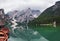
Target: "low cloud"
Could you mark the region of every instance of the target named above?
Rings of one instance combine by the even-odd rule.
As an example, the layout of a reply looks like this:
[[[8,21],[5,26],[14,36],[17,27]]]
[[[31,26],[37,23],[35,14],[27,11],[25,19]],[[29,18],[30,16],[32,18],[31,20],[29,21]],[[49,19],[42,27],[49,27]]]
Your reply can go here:
[[[59,1],[57,0],[0,0],[0,8],[4,8],[5,9],[5,13],[6,13],[13,10],[18,9],[22,9],[30,7],[34,9],[40,9],[42,11],[51,6],[55,4],[56,1]]]

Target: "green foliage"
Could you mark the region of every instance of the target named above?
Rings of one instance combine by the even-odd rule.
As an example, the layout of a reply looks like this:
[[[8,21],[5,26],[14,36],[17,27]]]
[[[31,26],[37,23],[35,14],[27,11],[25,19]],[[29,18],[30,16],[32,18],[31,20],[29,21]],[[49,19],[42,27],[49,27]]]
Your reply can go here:
[[[51,22],[56,21],[58,25],[59,23],[60,25],[60,8],[56,8],[54,11],[53,8],[55,6],[52,6],[48,8],[43,12],[41,14],[39,17],[30,22],[30,24],[34,24],[47,23],[53,23]]]

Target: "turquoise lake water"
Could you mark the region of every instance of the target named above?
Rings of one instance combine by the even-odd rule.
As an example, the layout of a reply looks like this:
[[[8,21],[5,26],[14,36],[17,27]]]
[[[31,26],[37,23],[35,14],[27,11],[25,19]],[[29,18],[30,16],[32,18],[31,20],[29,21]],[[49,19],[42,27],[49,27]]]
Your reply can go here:
[[[11,37],[7,40],[10,41],[28,41],[20,38],[15,38]],[[33,39],[30,41],[49,41],[43,37],[39,38],[41,39]]]

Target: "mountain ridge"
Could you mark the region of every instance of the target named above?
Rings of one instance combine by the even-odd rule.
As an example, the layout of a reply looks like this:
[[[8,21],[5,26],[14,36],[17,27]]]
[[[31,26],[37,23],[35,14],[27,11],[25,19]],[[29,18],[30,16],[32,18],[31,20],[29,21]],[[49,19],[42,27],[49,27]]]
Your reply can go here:
[[[27,18],[29,22],[31,20],[32,20],[40,15],[40,10],[34,10],[30,8],[20,11],[17,10],[10,12],[7,13],[11,19],[12,18],[14,17],[12,16],[16,14],[15,18],[17,21],[18,22],[22,22],[26,21]]]
[[[53,23],[51,22],[56,21],[58,25],[59,22],[60,24],[60,1],[58,1],[55,3],[56,4],[48,8],[40,14],[40,16],[34,20],[30,22],[30,24],[34,24],[34,23],[38,24],[45,23]]]

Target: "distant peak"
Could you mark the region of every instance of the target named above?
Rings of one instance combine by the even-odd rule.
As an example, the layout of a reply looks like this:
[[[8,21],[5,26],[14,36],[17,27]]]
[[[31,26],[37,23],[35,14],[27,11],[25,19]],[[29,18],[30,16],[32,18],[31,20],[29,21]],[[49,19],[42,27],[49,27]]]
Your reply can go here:
[[[30,9],[32,8],[27,8]]]
[[[4,9],[0,9],[0,15],[2,11],[2,14],[4,14]]]
[[[60,3],[60,1],[55,2],[58,3]]]
[[[56,5],[60,5],[60,1],[58,1],[57,0]]]
[[[16,12],[18,12],[18,10],[13,11]]]

